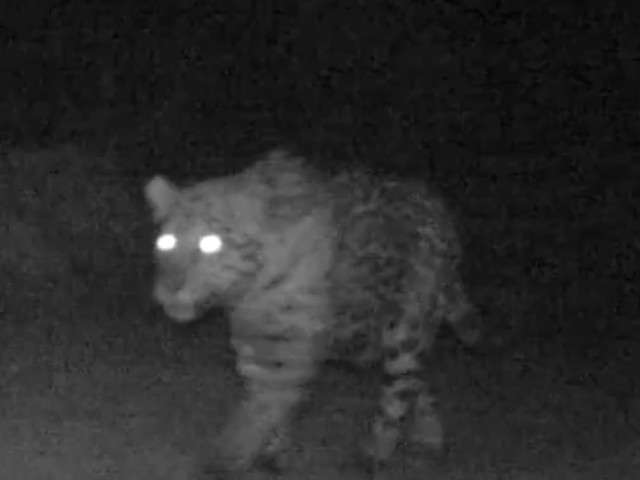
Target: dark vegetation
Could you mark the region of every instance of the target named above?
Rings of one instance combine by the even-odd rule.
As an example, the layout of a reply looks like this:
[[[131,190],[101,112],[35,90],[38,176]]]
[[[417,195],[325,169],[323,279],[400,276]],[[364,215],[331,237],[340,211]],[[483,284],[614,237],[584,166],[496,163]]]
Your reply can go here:
[[[441,0],[422,2],[305,0],[250,2],[73,2],[4,2],[0,8],[0,227],[3,234],[0,349],[0,479],[185,478],[239,395],[221,317],[186,328],[172,327],[149,302],[151,225],[140,193],[143,181],[158,170],[183,179],[233,171],[267,148],[286,143],[330,167],[358,160],[382,170],[428,178],[444,191],[459,215],[468,254],[465,276],[487,324],[487,342],[476,352],[463,351],[446,335],[432,358],[434,384],[439,388],[452,447],[440,462],[403,455],[390,470],[390,478],[432,478],[597,479],[636,478],[639,459],[640,403],[638,385],[638,252],[640,248],[638,205],[640,106],[640,6],[620,2]],[[344,372],[328,371],[301,415],[298,454],[290,478],[362,478],[342,462],[365,420],[354,414],[374,400],[373,387]]]

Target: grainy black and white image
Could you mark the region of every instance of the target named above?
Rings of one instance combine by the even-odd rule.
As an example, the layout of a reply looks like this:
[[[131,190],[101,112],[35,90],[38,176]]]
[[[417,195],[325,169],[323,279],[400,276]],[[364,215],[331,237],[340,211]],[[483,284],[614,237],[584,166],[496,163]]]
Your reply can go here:
[[[2,233],[0,321],[0,479],[316,480],[636,479],[640,462],[640,320],[639,313],[640,189],[640,8],[629,2],[443,0],[150,2],[41,1],[0,4],[0,229]]]

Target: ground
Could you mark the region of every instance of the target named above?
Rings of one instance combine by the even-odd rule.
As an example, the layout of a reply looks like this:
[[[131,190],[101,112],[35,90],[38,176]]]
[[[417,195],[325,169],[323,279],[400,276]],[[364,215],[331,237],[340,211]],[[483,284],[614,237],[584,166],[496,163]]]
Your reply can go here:
[[[186,480],[195,461],[207,453],[207,442],[223,422],[240,390],[227,344],[224,318],[215,312],[203,322],[188,327],[171,324],[150,301],[150,225],[138,221],[146,216],[138,184],[89,183],[101,206],[108,203],[107,221],[95,229],[94,217],[100,209],[73,199],[52,203],[50,198],[30,197],[14,208],[15,198],[2,191],[9,234],[2,260],[5,271],[0,308],[4,317],[0,329],[0,479],[46,480],[138,479],[143,478]],[[638,425],[637,394],[633,380],[635,369],[630,358],[604,363],[571,352],[560,342],[528,342],[495,351],[469,352],[445,335],[432,360],[432,374],[439,393],[450,442],[445,457],[416,459],[411,452],[403,452],[382,478],[405,479],[618,479],[637,478],[640,448],[633,425]],[[295,461],[285,479],[366,479],[349,461],[355,440],[364,427],[366,409],[375,405],[374,379],[331,366],[319,378],[297,421]],[[516,316],[537,318],[556,314],[543,290],[532,288],[523,295],[522,284],[514,281],[489,285],[494,304]],[[478,256],[479,272],[489,264],[509,272],[513,265]],[[69,207],[75,208],[71,227],[51,222],[69,215]],[[42,206],[55,205],[47,218],[36,214]],[[29,182],[38,178],[27,168]],[[123,231],[135,238],[123,242]],[[76,243],[65,242],[65,231]],[[40,153],[31,159],[45,161]]]
[[[61,340],[70,348],[63,353],[44,343],[39,334],[33,335],[33,343],[22,343],[18,351],[5,350],[3,385],[0,431],[0,478],[39,479],[187,479],[192,464],[224,419],[239,388],[223,339],[224,328],[210,324],[187,330],[164,326],[159,312],[140,308],[140,304],[122,305],[122,317],[115,321],[109,312],[109,298],[74,309],[71,323],[85,319],[102,324],[102,334],[113,337],[108,347],[90,331],[76,334],[73,346],[69,338]],[[633,460],[638,463],[638,446],[625,447],[632,437],[612,399],[583,387],[555,383],[553,370],[528,371],[513,358],[497,370],[465,354],[446,359],[438,377],[444,413],[451,435],[451,449],[445,458],[413,462],[410,453],[400,456],[385,478],[425,479],[425,471],[434,476],[428,478],[485,479],[608,478],[634,478]],[[329,369],[319,380],[312,397],[301,413],[297,438],[300,454],[286,479],[366,478],[348,465],[348,454],[363,423],[362,406],[371,406],[375,399],[372,382],[361,382],[353,372]],[[106,325],[128,320],[141,327],[132,332],[106,332]],[[61,313],[53,309],[50,315],[62,324]],[[65,335],[76,329],[62,326]],[[149,329],[163,335],[148,336]]]

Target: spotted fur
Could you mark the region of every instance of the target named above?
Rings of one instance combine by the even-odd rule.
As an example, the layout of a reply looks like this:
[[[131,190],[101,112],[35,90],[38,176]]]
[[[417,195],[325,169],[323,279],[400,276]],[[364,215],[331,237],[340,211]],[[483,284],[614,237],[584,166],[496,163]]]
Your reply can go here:
[[[247,396],[220,436],[216,455],[228,469],[247,469],[260,458],[276,459],[286,449],[291,416],[323,360],[339,358],[362,364],[381,364],[383,376],[379,407],[365,452],[373,463],[388,461],[402,436],[438,448],[442,443],[442,429],[423,372],[422,355],[429,351],[441,322],[448,322],[468,344],[477,338],[470,306],[457,272],[461,254],[453,223],[441,199],[419,181],[384,179],[362,170],[327,177],[300,158],[275,150],[242,173],[178,188],[163,177],[154,177],[146,186],[146,195],[160,230],[156,250],[157,274],[153,295],[170,317],[179,322],[193,321],[213,303],[227,307],[231,328],[231,342],[237,355],[237,370],[246,382]],[[219,250],[205,253],[216,241],[204,246],[203,238],[221,239]]]

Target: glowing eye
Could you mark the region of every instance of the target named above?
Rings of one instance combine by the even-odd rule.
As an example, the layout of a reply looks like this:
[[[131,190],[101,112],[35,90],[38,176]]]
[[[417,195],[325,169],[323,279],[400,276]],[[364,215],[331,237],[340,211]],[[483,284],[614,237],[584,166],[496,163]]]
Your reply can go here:
[[[217,235],[213,234],[209,234],[200,238],[199,245],[200,251],[205,254],[209,254],[216,253],[222,248],[222,239]]]
[[[177,238],[172,234],[163,234],[159,236],[156,240],[156,248],[161,251],[169,251],[175,248],[177,244]]]

